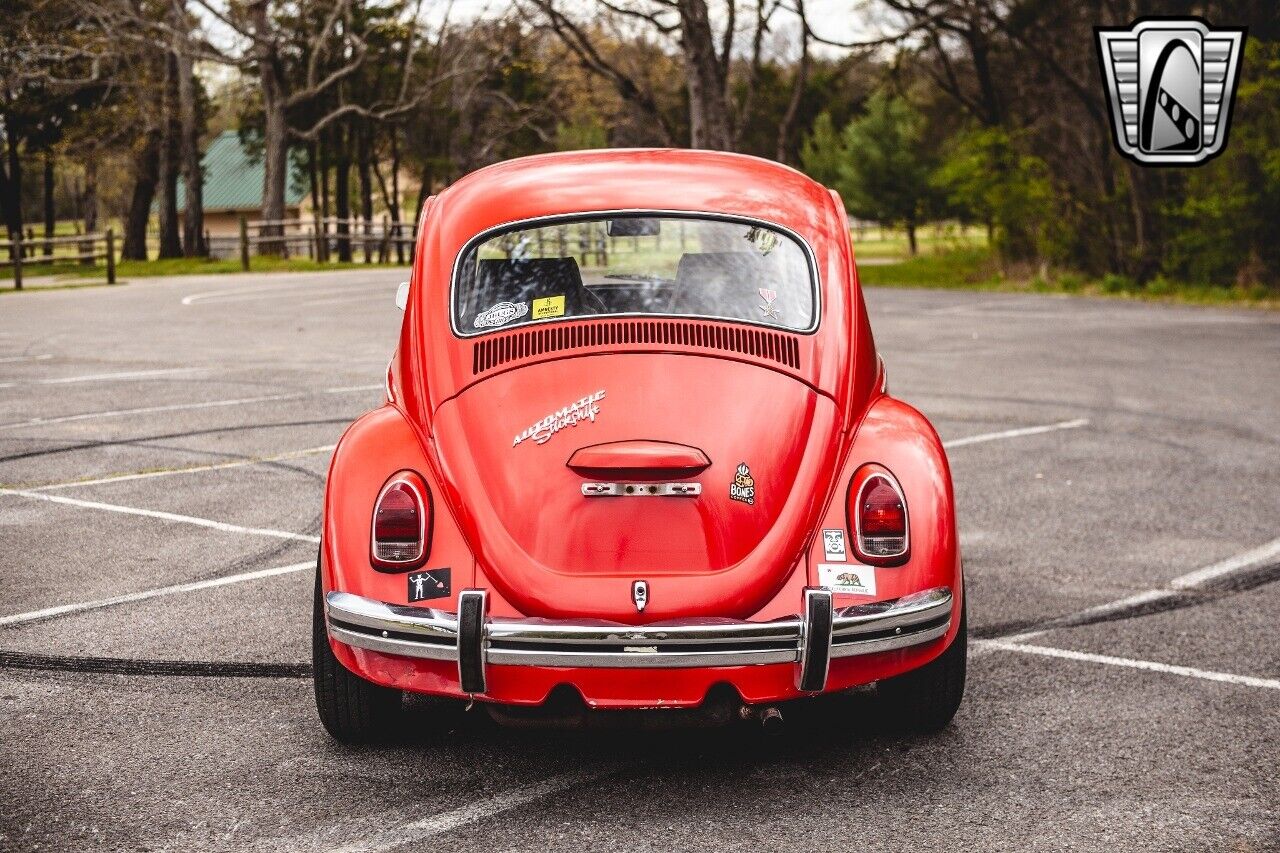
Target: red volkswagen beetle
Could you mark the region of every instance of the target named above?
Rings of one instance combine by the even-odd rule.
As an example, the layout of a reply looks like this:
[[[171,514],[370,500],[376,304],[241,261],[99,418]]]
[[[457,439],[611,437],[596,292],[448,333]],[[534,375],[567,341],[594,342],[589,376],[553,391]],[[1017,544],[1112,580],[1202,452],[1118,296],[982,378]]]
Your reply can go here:
[[[944,727],[962,700],[966,661],[965,607],[949,468],[939,437],[921,414],[889,395],[857,279],[845,213],[837,195],[790,168],[752,157],[703,151],[615,150],[529,157],[481,169],[426,202],[397,348],[387,373],[386,403],[353,423],[335,450],[328,479],[314,613],[315,691],[321,722],[340,741],[362,741],[385,733],[407,691],[476,700],[500,717],[558,709],[672,709],[746,716],[772,711],[774,703],[875,682],[894,719],[922,732]]]

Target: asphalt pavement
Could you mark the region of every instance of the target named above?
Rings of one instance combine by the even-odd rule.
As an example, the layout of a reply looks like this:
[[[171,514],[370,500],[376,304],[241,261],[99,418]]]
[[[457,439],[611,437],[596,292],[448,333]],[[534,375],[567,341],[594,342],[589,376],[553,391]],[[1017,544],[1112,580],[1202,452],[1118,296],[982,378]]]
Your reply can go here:
[[[498,727],[485,714],[415,698],[398,742],[354,749],[332,743],[316,720],[308,674],[312,574],[329,451],[348,422],[378,403],[400,320],[392,298],[405,270],[375,268],[328,273],[188,278],[0,296],[0,849],[7,850],[814,850],[1280,850],[1280,314],[1030,295],[877,289],[867,293],[877,342],[888,364],[891,392],[922,409],[947,442],[957,495],[973,639],[966,699],[951,727],[931,738],[891,736],[870,690],[786,707],[780,733],[749,726],[712,730],[530,731]]]

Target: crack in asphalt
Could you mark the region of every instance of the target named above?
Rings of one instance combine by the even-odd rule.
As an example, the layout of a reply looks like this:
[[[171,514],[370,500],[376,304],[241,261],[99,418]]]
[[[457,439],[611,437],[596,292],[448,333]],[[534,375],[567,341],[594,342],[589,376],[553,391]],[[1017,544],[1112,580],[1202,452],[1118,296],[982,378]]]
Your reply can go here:
[[[47,655],[31,653],[0,651],[0,669],[38,670],[117,675],[260,678],[309,678],[313,669],[310,664],[165,660]]]
[[[64,453],[108,447],[121,446],[135,446],[146,447],[148,442],[202,436],[221,433],[290,427],[337,424],[350,424],[354,417],[339,418],[260,424],[251,424],[155,435],[124,439],[84,442],[53,448],[32,451],[0,457],[0,463],[42,457]],[[238,459],[249,458],[234,454],[227,454],[210,451],[179,448],[187,452],[202,453],[210,456]]]
[[[973,629],[969,635],[976,639],[1005,639],[1023,633],[1093,625],[1132,619],[1204,605],[1275,582],[1280,579],[1280,563],[1271,563],[1250,570],[1222,577],[1195,589],[1185,590],[1156,590],[1160,596],[1100,612],[1091,612],[1098,608],[1088,608],[1076,613],[1048,619],[1004,622]]]

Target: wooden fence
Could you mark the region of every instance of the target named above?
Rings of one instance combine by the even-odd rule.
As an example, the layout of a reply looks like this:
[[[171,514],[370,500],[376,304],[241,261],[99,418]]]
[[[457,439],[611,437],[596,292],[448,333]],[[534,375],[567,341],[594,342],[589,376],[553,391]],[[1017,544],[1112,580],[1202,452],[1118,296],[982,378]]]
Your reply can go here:
[[[324,263],[347,253],[354,259],[361,252],[366,263],[391,263],[394,254],[395,263],[403,264],[411,257],[414,238],[412,224],[390,222],[386,216],[380,222],[358,219],[320,218],[248,222],[246,217],[241,217],[238,237],[212,236],[208,238],[210,253],[220,257],[238,256],[244,269],[248,271],[251,256],[268,254],[283,257],[307,257]]]
[[[12,240],[0,241],[0,253],[7,253],[8,258],[4,263],[13,269],[13,281],[15,289],[22,290],[24,270],[34,266],[71,263],[90,265],[99,260],[106,260],[106,278],[108,284],[116,284],[115,239],[113,229],[107,229],[105,233],[55,237],[25,237],[20,233]],[[72,247],[70,252],[60,251],[63,247]],[[103,249],[98,250],[99,243]]]

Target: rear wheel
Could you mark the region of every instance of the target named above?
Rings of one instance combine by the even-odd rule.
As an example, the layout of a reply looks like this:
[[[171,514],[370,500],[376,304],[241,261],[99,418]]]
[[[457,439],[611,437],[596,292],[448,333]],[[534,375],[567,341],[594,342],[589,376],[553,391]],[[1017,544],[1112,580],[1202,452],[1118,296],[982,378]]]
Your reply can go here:
[[[959,629],[950,646],[937,658],[922,667],[881,682],[878,691],[886,718],[905,731],[920,733],[934,733],[945,727],[957,712],[963,696],[966,676],[967,648],[967,631],[966,606],[962,605]]]
[[[392,734],[398,721],[403,691],[378,685],[361,678],[345,668],[333,653],[326,630],[319,570],[317,566],[313,611],[313,680],[317,709],[322,723],[331,736],[344,743],[365,743],[385,739]]]

